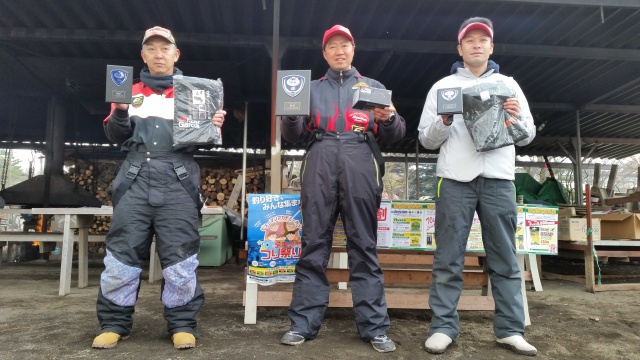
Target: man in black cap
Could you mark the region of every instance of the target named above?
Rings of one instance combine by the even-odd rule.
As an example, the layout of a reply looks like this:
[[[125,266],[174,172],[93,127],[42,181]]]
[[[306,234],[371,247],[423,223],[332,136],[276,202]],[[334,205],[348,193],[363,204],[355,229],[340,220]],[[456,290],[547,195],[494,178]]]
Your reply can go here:
[[[384,167],[377,142],[393,143],[405,135],[405,122],[392,106],[365,111],[352,108],[353,94],[361,87],[385,88],[380,82],[363,76],[351,65],[355,50],[354,38],[345,26],[336,25],[325,32],[322,43],[324,57],[330,68],[324,77],[311,82],[311,116],[282,117],[282,137],[289,142],[294,143],[305,137],[310,138],[301,175],[301,203],[303,220],[302,253],[297,265],[292,301],[288,311],[291,322],[290,330],[282,336],[281,342],[288,345],[297,345],[316,337],[321,326],[329,299],[329,284],[325,273],[331,251],[333,231],[338,215],[342,218],[347,236],[347,248],[356,325],[361,338],[370,343],[379,352],[395,351],[395,343],[386,335],[390,325],[384,291],[384,279],[377,257],[377,211],[380,205],[383,186],[382,178]]]
[[[97,305],[97,313],[101,329],[100,333],[93,341],[93,348],[111,348],[116,346],[119,340],[128,337],[132,328],[134,307],[138,294],[143,263],[155,254],[148,254],[154,234],[163,274],[161,299],[164,305],[164,315],[175,349],[195,348],[197,332],[196,314],[204,302],[204,295],[196,279],[197,258],[200,242],[198,224],[200,172],[193,158],[196,146],[173,146],[174,91],[173,76],[183,73],[174,66],[181,54],[169,29],[154,27],[146,30],[142,43],[141,56],[146,65],[140,73],[141,82],[133,85],[131,104],[112,104],[111,113],[104,121],[105,132],[110,141],[119,144],[127,155],[113,184],[114,213],[110,229],[106,238],[107,252],[104,260],[105,268],[101,276]],[[219,109],[212,118],[213,125],[222,127],[226,112]]]
[[[439,181],[437,186],[435,236],[437,240],[437,247],[434,258],[432,282],[429,295],[429,302],[433,315],[430,326],[430,336],[425,343],[425,349],[431,353],[443,353],[459,336],[459,318],[456,310],[463,284],[462,275],[466,244],[475,210],[482,225],[482,236],[495,304],[494,329],[497,344],[523,355],[537,355],[537,350],[524,339],[525,321],[521,283],[521,275],[516,258],[515,237],[517,210],[514,182],[515,166],[515,149],[512,145],[484,152],[477,151],[466,127],[463,115],[437,115],[437,90],[454,87],[468,88],[480,84],[503,84],[512,89],[516,95],[504,101],[503,107],[508,114],[508,118],[498,120],[505,126],[512,126],[517,120],[527,129],[530,136],[514,144],[520,146],[528,145],[535,136],[536,130],[527,101],[515,79],[500,74],[498,65],[488,59],[493,51],[493,26],[489,19],[477,17],[464,21],[458,32],[458,51],[463,61],[454,64],[450,75],[437,82],[429,92],[418,128],[420,141],[426,149],[440,149],[436,171]]]

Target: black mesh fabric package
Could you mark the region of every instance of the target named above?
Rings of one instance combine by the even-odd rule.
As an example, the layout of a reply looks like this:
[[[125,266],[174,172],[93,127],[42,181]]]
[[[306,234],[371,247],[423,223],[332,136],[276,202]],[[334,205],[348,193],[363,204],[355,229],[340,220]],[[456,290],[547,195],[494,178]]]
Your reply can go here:
[[[174,110],[173,133],[173,145],[222,145],[221,130],[211,122],[215,112],[223,108],[223,86],[220,79],[216,80],[174,75]]]
[[[463,115],[466,126],[478,152],[484,152],[511,145],[528,137],[529,133],[520,121],[512,117],[503,107],[504,102],[509,98],[516,97],[515,92],[502,82],[496,83],[484,83],[463,89]],[[510,119],[515,120],[515,124],[511,124]]]

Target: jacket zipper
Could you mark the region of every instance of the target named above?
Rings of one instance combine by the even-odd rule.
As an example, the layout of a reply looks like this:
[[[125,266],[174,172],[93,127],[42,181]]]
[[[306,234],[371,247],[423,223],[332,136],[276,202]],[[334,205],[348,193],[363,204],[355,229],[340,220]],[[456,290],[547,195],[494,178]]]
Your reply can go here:
[[[340,71],[340,83],[342,86],[343,82],[343,73],[344,72]]]

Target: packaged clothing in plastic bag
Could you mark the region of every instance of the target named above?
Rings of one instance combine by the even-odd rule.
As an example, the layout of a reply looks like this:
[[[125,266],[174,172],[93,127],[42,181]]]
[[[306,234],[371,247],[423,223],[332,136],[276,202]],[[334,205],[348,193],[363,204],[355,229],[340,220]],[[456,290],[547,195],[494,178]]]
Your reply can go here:
[[[482,83],[462,90],[463,96],[463,116],[466,126],[478,152],[484,152],[511,145],[528,137],[529,133],[522,123],[517,119],[513,118],[503,107],[505,101],[516,96],[515,91],[502,82],[495,83]],[[513,125],[510,120],[516,120]]]
[[[216,80],[174,75],[174,110],[173,133],[173,145],[222,145],[222,138],[220,129],[211,122],[215,111],[223,109],[223,86],[220,79]]]

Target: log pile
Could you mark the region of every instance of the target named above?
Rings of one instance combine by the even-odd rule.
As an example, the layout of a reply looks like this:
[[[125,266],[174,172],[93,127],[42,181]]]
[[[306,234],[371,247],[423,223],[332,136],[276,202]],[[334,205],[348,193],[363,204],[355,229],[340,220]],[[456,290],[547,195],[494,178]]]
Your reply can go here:
[[[234,197],[238,199],[232,204],[228,203],[238,181],[246,187],[246,193],[263,193],[265,188],[265,180],[263,170],[259,169],[248,169],[246,178],[242,182],[240,170],[229,168],[201,168],[200,192],[206,204],[210,206],[225,206],[240,214],[241,206],[241,196],[238,188]],[[101,162],[97,164],[89,164],[78,161],[77,167],[71,166],[68,175],[69,179],[80,187],[94,194],[105,206],[112,206],[111,196],[113,183],[119,167],[119,163],[109,162]],[[96,216],[93,225],[89,230],[89,234],[103,234],[108,232],[110,225],[111,217],[105,216]],[[248,210],[245,198],[245,216]]]
[[[265,186],[264,176],[261,171],[248,171],[246,178],[242,182],[241,175],[241,170],[236,170],[228,168],[214,169],[201,169],[201,186],[200,190],[206,204],[210,206],[225,206],[240,214],[241,204],[241,198],[237,193],[235,197],[236,199],[233,204],[228,204],[233,191],[237,185],[246,186],[246,193],[263,193]],[[245,215],[248,207],[245,201]]]
[[[71,167],[68,174],[69,178],[72,182],[77,183],[79,187],[92,193],[104,204],[102,205],[112,206],[112,203],[110,191],[119,167],[119,164],[111,162],[104,162],[97,165],[90,165],[78,163],[77,167]]]

